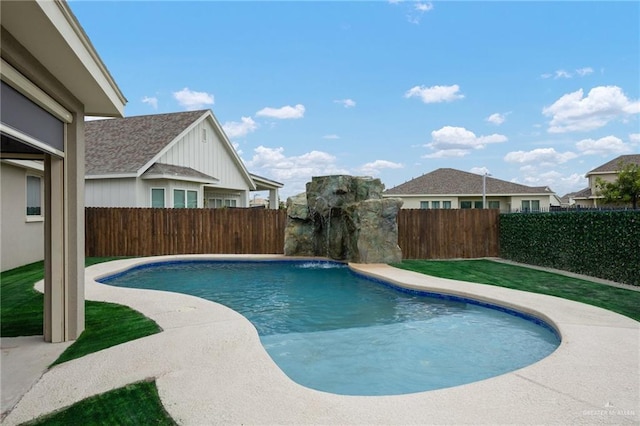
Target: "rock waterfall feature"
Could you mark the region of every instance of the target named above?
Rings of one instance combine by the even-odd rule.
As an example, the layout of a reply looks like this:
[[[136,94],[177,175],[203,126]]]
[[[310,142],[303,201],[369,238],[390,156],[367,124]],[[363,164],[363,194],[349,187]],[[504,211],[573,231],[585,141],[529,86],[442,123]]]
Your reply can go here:
[[[401,199],[391,198],[382,198],[384,186],[379,179],[341,175],[314,177],[306,186],[306,192],[287,199],[287,222],[285,230],[285,238],[284,251],[286,256],[318,256],[338,260],[359,263],[389,263],[401,261],[402,255],[398,244],[397,215],[402,203]]]

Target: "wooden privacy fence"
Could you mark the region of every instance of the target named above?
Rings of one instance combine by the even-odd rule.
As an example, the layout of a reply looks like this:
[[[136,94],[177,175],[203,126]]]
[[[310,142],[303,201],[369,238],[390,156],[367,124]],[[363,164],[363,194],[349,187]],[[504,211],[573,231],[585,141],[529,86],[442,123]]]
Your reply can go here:
[[[398,240],[404,259],[444,259],[494,257],[499,257],[499,209],[413,209],[399,211],[398,218]]]
[[[145,256],[175,254],[282,254],[284,250],[284,231],[286,223],[286,210],[252,209],[165,209],[143,208],[86,208],[86,256]],[[405,259],[437,259],[495,257],[499,256],[499,210],[482,209],[444,210],[400,210],[398,217],[398,243]]]
[[[250,209],[167,209],[145,208],[87,208],[85,225],[86,233],[85,256],[145,256],[175,254],[202,254],[206,253],[229,254],[281,254],[284,250],[284,229],[286,221],[286,210]]]

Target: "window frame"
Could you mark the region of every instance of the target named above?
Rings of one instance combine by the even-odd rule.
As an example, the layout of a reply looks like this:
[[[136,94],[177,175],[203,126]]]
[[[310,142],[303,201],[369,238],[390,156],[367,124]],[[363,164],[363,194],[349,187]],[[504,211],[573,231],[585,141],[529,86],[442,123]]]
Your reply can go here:
[[[44,181],[43,176],[36,174],[31,173],[27,173],[25,179],[25,218],[26,222],[39,222],[44,221]],[[39,183],[39,192],[37,196],[39,206],[33,206],[40,209],[37,214],[29,214],[30,205],[30,190],[29,179],[32,178],[38,179]]]
[[[167,193],[166,188],[160,187],[153,187],[151,188],[150,189],[150,207],[153,208],[166,208],[167,202]],[[153,197],[154,191],[157,191],[160,190],[163,192],[163,200],[162,207],[160,207],[154,206],[154,199]]]
[[[472,205],[473,207],[472,201],[464,200],[466,201],[460,201],[460,209],[472,209]]]
[[[185,195],[185,202],[186,208],[198,208],[198,191],[196,190],[186,190]],[[195,199],[190,199],[190,195],[195,195]],[[193,205],[193,202],[195,202],[195,205]]]

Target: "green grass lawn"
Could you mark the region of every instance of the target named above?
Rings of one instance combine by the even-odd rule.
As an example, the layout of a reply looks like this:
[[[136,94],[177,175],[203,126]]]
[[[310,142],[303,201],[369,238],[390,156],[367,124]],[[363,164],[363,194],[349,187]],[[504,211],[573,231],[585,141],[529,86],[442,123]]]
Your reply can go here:
[[[159,398],[155,382],[141,382],[84,400],[61,411],[38,419],[30,424],[45,425],[174,425],[175,423],[165,411]],[[161,331],[160,327],[152,320],[126,306],[110,303],[86,300],[85,305],[85,330],[74,343],[65,350],[51,366]],[[11,337],[43,334],[43,317],[44,295],[34,289],[34,284],[44,278],[44,262],[38,262],[0,273],[0,289],[2,297],[2,303],[0,308],[1,337]],[[119,258],[87,258],[85,262],[86,266]]]
[[[122,343],[159,332],[160,328],[155,322],[129,307],[110,303],[85,301],[85,330],[75,342],[55,361],[53,365],[76,358]],[[44,265],[41,261],[0,273],[0,289],[2,297],[2,303],[0,307],[0,336],[5,337],[43,335],[43,317],[44,295],[34,289],[34,284],[44,277]],[[87,266],[98,263],[116,259],[117,258],[89,258],[85,261]]]
[[[24,425],[33,426],[106,425],[132,426],[145,425],[177,425],[166,412],[160,400],[156,386],[154,381],[145,381],[128,385],[81,401],[61,411],[44,416]]]
[[[640,292],[606,285],[549,272],[483,259],[483,260],[438,261],[422,260],[405,260],[392,266],[434,276],[478,283],[487,284],[555,296],[600,307],[625,315],[640,322]]]

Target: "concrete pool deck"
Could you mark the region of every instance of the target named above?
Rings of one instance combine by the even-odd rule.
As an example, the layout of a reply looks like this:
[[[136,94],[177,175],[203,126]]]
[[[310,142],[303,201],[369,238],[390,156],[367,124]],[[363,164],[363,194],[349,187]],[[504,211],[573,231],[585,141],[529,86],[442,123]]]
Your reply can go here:
[[[88,397],[141,380],[155,378],[161,399],[168,412],[181,425],[230,424],[612,424],[640,424],[640,323],[629,318],[600,308],[559,298],[486,285],[437,278],[376,264],[350,266],[358,272],[415,289],[454,294],[497,304],[535,315],[554,325],[562,337],[562,343],[556,351],[539,362],[513,372],[466,385],[406,395],[377,397],[343,396],[308,389],[290,380],[271,359],[262,346],[255,328],[243,316],[221,305],[192,296],[166,292],[112,287],[95,282],[95,278],[126,269],[139,263],[183,259],[285,259],[281,256],[166,256],[121,260],[92,266],[86,269],[85,298],[130,306],[156,321],[164,331],[160,333],[112,347],[34,374],[36,379],[5,418],[2,424],[15,425],[62,408]],[[5,389],[5,338],[3,342],[3,394]],[[6,349],[16,359],[22,346]]]

